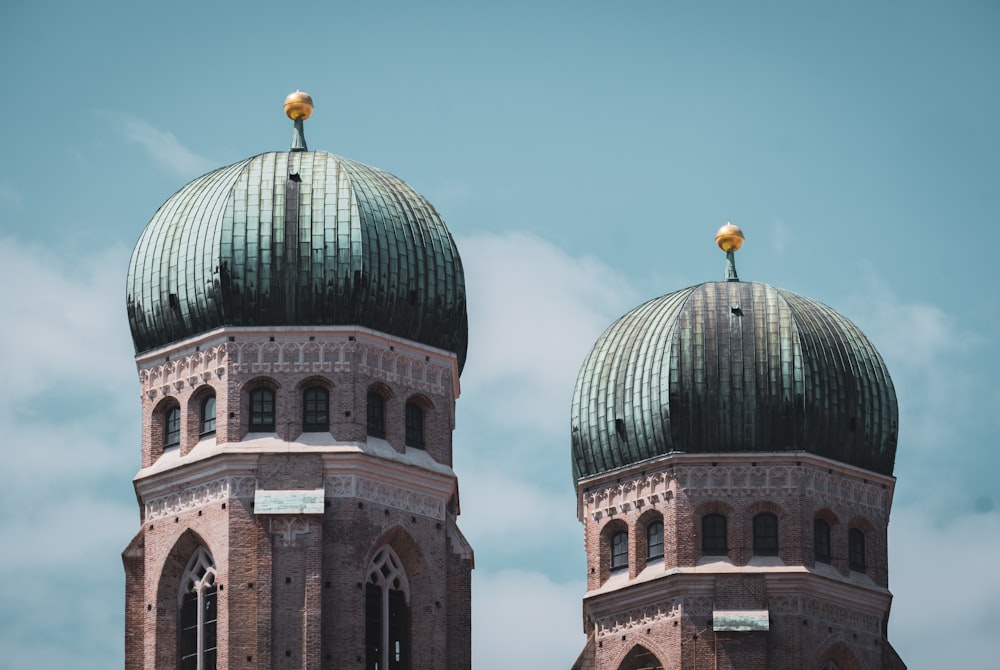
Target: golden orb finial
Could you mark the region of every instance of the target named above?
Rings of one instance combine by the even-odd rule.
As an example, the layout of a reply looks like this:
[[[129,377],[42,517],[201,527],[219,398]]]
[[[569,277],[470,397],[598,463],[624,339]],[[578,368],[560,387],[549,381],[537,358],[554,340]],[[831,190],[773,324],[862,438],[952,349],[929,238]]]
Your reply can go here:
[[[286,98],[284,104],[284,110],[287,116],[294,121],[298,121],[308,119],[311,115],[314,105],[311,97],[306,93],[296,90],[296,92],[289,94]]]
[[[744,242],[744,235],[741,229],[730,222],[728,222],[717,231],[715,238],[717,244],[722,251],[729,252],[739,250]]]

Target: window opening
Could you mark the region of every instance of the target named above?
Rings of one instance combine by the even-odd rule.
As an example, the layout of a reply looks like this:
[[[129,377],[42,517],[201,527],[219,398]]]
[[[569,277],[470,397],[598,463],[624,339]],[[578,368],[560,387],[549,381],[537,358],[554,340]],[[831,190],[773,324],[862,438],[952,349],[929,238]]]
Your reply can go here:
[[[611,570],[617,570],[626,568],[628,564],[628,539],[627,532],[623,531],[613,534],[611,541]]]
[[[272,390],[265,388],[253,389],[250,395],[250,421],[249,428],[250,432],[275,432],[275,396]]]
[[[720,514],[707,514],[702,519],[702,555],[728,555],[727,530],[727,521],[726,517]]]
[[[217,649],[217,599],[216,574],[212,558],[204,548],[199,548],[191,558],[182,578],[179,596],[179,661],[180,670],[215,670]]]
[[[653,559],[662,557],[664,552],[663,535],[663,521],[656,521],[649,524],[646,529],[647,537],[647,559]]]
[[[203,400],[201,406],[201,420],[200,435],[204,436],[216,432],[216,399],[215,395],[211,395]]]
[[[763,513],[755,516],[753,520],[753,551],[755,555],[778,555],[778,521],[776,515],[769,513]]]
[[[372,436],[385,438],[385,399],[378,393],[374,391],[369,391],[367,395],[367,433]]]
[[[424,448],[424,414],[423,409],[414,403],[408,402],[406,405],[406,415],[405,419],[406,429],[406,445],[420,448]]]
[[[366,670],[409,670],[411,661],[410,640],[409,591],[408,581],[400,560],[390,548],[385,547],[377,553],[370,567],[365,592]]]
[[[857,528],[850,528],[848,536],[848,542],[849,566],[850,570],[864,572],[866,569],[866,558],[865,537],[864,532]]]
[[[831,563],[831,557],[830,527],[829,523],[822,519],[814,519],[814,548],[815,558],[816,562]]]
[[[180,445],[180,407],[175,405],[168,410],[164,418],[164,447],[174,447]]]
[[[311,387],[305,390],[303,400],[303,431],[310,432],[324,432],[329,430],[329,392],[323,387]]]

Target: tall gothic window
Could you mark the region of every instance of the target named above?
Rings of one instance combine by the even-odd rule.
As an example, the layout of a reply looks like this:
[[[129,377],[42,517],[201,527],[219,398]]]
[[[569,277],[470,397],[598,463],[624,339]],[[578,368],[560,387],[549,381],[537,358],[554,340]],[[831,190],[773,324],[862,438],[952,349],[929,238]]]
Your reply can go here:
[[[385,399],[377,392],[373,390],[369,390],[367,394],[367,434],[376,437],[385,437]]]
[[[407,402],[405,408],[406,445],[411,447],[424,448],[424,411],[420,406],[412,402]]]
[[[329,430],[329,394],[326,389],[318,386],[306,388],[303,395],[303,432],[325,432]]]
[[[274,432],[276,424],[275,419],[275,394],[270,388],[257,388],[250,392],[250,415],[249,428],[250,432]]]
[[[664,553],[663,521],[655,521],[648,524],[646,529],[647,541],[647,559],[662,558]]]
[[[200,435],[207,435],[216,432],[216,398],[214,394],[205,398],[201,403],[200,426]]]
[[[815,558],[816,562],[831,563],[831,556],[830,527],[829,523],[822,519],[814,519],[814,548]]]
[[[182,578],[179,596],[179,670],[215,670],[217,645],[216,640],[217,603],[216,573],[211,555],[203,548],[199,548],[191,558]]]
[[[178,446],[180,444],[181,420],[181,411],[179,405],[174,405],[168,410],[164,416],[164,447],[166,448]]]
[[[763,513],[756,515],[753,519],[753,551],[754,555],[777,555],[779,550],[778,533],[778,519],[774,514],[768,513]]]
[[[865,535],[859,528],[850,528],[848,536],[848,545],[849,569],[862,572],[866,571],[866,558]]]
[[[702,555],[726,555],[728,552],[727,535],[727,524],[726,517],[720,514],[707,514],[702,519]]]
[[[409,586],[400,560],[388,546],[377,553],[370,567],[365,591],[366,603],[365,621],[366,659],[365,670],[409,670],[411,666],[409,602]]]
[[[617,570],[627,568],[628,564],[628,536],[626,531],[621,531],[614,534],[611,539],[611,570]]]

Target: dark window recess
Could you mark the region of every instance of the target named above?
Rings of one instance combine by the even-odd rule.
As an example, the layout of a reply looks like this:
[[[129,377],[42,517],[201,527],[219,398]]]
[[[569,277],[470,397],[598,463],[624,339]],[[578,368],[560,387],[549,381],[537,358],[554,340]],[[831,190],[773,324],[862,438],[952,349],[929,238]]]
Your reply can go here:
[[[422,408],[413,403],[407,403],[406,406],[405,426],[406,430],[406,444],[413,447],[424,448],[424,412]]]
[[[211,434],[216,432],[216,397],[213,395],[204,399],[201,404],[200,435],[206,435]]]
[[[250,396],[250,415],[249,428],[250,432],[275,432],[275,394],[271,389],[263,388],[252,390]]]
[[[615,418],[615,428],[618,438],[625,440],[626,438],[625,425],[623,420],[619,418]]]
[[[706,515],[702,519],[702,555],[725,555],[728,553],[727,530],[727,520],[725,516],[715,513]]]
[[[611,539],[611,570],[618,570],[627,568],[628,564],[628,539],[627,532],[621,531],[613,535]]]
[[[656,521],[649,524],[646,529],[647,535],[647,559],[662,558],[664,551],[663,522]]]
[[[329,430],[329,392],[323,387],[310,387],[305,390],[303,400],[303,432],[325,432]]]
[[[815,558],[816,562],[831,563],[831,557],[830,527],[829,523],[822,519],[814,519],[814,550]]]
[[[164,447],[173,447],[179,445],[180,441],[180,406],[172,406],[166,413],[164,417]]]
[[[375,391],[369,391],[367,395],[367,434],[376,437],[385,437],[385,399]]]
[[[404,591],[391,589],[385,595],[381,586],[369,582],[365,588],[365,670],[380,670],[383,656],[383,644],[387,645],[388,670],[409,670],[411,666],[410,639],[410,615]],[[388,634],[383,638],[384,623]],[[383,595],[387,596],[383,601]]]
[[[180,670],[198,670],[198,623],[199,593],[193,592],[184,594],[181,605],[180,616]],[[204,607],[204,617],[202,627],[203,643],[204,670],[216,670],[217,638],[217,589],[213,586],[202,593],[202,607]]]
[[[778,519],[774,514],[768,513],[762,513],[754,517],[753,522],[753,551],[754,555],[777,555],[779,547],[778,538]]]
[[[866,556],[865,535],[859,528],[850,528],[848,535],[848,546],[849,566],[850,570],[862,572],[866,571]]]

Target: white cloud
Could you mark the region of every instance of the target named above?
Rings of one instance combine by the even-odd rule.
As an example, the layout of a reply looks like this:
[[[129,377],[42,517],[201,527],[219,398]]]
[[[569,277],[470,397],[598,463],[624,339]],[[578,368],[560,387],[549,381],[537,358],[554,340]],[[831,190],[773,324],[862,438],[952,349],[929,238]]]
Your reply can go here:
[[[5,384],[0,385],[0,401],[13,392],[26,399],[47,387],[59,390],[70,381],[110,389],[129,388],[137,391],[134,367],[127,353],[131,350],[122,287],[128,261],[128,251],[122,246],[88,257],[67,259],[42,248],[26,245],[14,238],[7,237],[0,240],[0,313],[17,317],[8,319],[0,332],[0,361],[5,373]]]
[[[183,177],[194,177],[205,173],[219,165],[217,163],[197,154],[181,144],[177,137],[172,132],[160,130],[148,122],[115,112],[108,115],[114,119],[119,130],[128,140],[141,146],[156,161]]]
[[[997,633],[997,621],[1000,616],[1000,579],[996,578],[997,558],[1000,553],[1000,510],[957,516],[952,509],[948,515],[952,521],[942,525],[933,520],[940,516],[939,502],[932,497],[924,503],[894,509],[889,535],[890,559],[890,586],[895,595],[890,621],[889,638],[911,670],[958,666],[965,668],[994,668],[1000,655],[1000,637]]]
[[[509,670],[513,668],[570,668],[586,642],[582,627],[581,600],[585,590],[585,582],[557,583],[538,573],[527,571],[506,571],[487,573],[478,570],[474,572],[473,593],[473,666],[478,670]]]
[[[612,321],[636,304],[634,291],[622,276],[592,257],[573,257],[545,240],[521,231],[502,234],[486,234],[460,239],[470,305],[470,353],[462,384],[480,394],[492,396],[490,407],[496,420],[545,430],[550,436],[565,433],[572,391],[579,367],[599,335]]]

